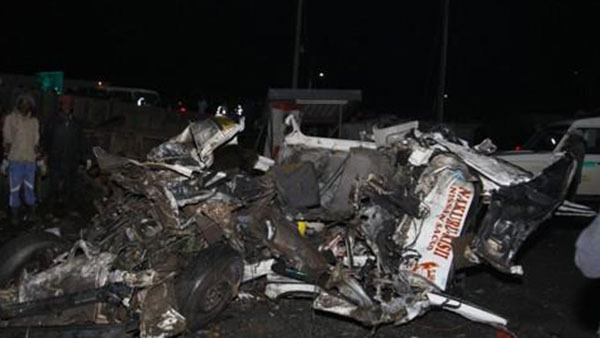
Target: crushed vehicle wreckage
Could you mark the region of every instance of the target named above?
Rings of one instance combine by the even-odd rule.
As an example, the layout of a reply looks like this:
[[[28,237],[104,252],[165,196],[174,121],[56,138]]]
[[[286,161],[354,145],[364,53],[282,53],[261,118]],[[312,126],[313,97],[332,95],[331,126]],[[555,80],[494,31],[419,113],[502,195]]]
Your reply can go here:
[[[536,177],[517,167],[488,155],[493,146],[489,141],[473,148],[444,129],[421,133],[416,122],[373,131],[373,141],[352,141],[304,136],[292,115],[285,120],[292,127],[276,160],[254,156],[252,170],[212,170],[216,148],[229,146],[244,127],[243,117],[217,116],[191,124],[179,135],[151,150],[144,162],[112,155],[99,148],[93,149],[101,169],[111,177],[111,194],[97,203],[98,212],[73,245],[50,233],[32,234],[11,241],[0,251],[6,259],[0,266],[0,282],[6,287],[0,294],[0,330],[85,330],[110,336],[139,335],[143,337],[163,337],[201,328],[217,316],[237,294],[242,283],[266,276],[265,295],[272,298],[293,294],[314,294],[314,309],[346,316],[368,326],[405,323],[435,307],[453,311],[472,320],[503,328],[508,324],[504,318],[446,294],[456,269],[486,263],[505,273],[521,274],[523,269],[514,263],[515,256],[524,241],[543,221],[555,213],[593,216],[591,209],[563,200],[575,169],[574,158],[565,153]]]

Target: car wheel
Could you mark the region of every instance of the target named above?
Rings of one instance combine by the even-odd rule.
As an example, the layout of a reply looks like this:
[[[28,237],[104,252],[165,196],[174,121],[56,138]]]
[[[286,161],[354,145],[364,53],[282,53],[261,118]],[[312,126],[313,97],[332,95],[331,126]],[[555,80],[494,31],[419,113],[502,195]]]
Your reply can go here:
[[[54,257],[68,248],[68,242],[61,238],[49,233],[42,232],[22,235],[15,238],[6,243],[0,250],[0,287],[6,286],[9,282],[15,278],[26,268],[40,271],[46,268],[51,264]]]
[[[236,295],[243,276],[243,261],[241,255],[230,247],[226,245],[219,244],[208,248],[200,252],[190,263],[184,272],[178,276],[176,283],[176,297],[180,312],[186,317],[188,328],[193,331],[200,329],[220,314]]]

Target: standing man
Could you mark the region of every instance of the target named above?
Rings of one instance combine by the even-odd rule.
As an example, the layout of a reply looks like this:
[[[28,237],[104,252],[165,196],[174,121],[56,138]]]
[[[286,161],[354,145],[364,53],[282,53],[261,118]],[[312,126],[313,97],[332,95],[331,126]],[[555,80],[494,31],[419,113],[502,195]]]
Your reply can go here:
[[[49,170],[51,195],[50,195],[52,214],[57,215],[58,207],[73,206],[74,188],[77,177],[77,171],[79,163],[84,159],[84,140],[82,130],[78,123],[73,118],[73,97],[69,95],[61,95],[58,99],[58,115],[50,124],[47,129],[47,142],[44,143],[47,147]],[[87,160],[86,166],[89,168],[91,161]]]
[[[205,98],[203,97],[201,97],[198,101],[198,112],[201,116],[202,115],[206,114],[206,109],[207,111],[208,104]]]
[[[5,118],[3,126],[3,141],[5,157],[8,161],[9,181],[10,190],[9,199],[9,205],[11,209],[11,223],[14,225],[18,224],[21,202],[21,189],[24,189],[24,202],[29,207],[30,217],[31,219],[35,218],[35,214],[36,200],[34,187],[36,166],[36,158],[38,157],[39,127],[38,119],[34,115],[35,102],[32,96],[28,94],[22,94],[17,97],[15,109]]]
[[[568,132],[568,136],[562,148],[562,150],[571,154],[575,158],[576,162],[576,170],[570,186],[569,186],[567,194],[565,198],[568,200],[573,201],[576,195],[578,187],[581,181],[582,175],[583,164],[586,152],[586,143],[581,130],[577,129],[573,129]]]
[[[584,229],[580,234],[576,242],[575,255],[575,263],[584,276],[588,278],[596,279],[600,278],[600,209],[599,213],[591,224]],[[600,326],[597,331],[598,338],[600,336]]]

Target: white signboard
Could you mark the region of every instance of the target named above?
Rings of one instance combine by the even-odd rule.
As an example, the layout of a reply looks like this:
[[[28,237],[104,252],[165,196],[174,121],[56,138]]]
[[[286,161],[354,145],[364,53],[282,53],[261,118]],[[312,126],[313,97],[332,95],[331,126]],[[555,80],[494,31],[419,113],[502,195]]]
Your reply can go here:
[[[451,272],[453,257],[452,245],[454,240],[462,234],[463,227],[473,198],[474,190],[473,184],[465,180],[462,172],[448,169],[439,173],[435,187],[425,198],[424,203],[430,208],[428,216],[424,219],[417,239],[412,249],[418,253],[420,257],[410,262],[409,266],[405,266],[401,268],[411,270],[430,280],[441,289],[445,290],[449,273]]]

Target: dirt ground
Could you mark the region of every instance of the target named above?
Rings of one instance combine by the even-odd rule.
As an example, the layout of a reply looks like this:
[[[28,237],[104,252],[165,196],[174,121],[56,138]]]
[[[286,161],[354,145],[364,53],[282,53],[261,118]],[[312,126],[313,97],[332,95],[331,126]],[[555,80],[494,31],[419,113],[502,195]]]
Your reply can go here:
[[[526,244],[518,260],[525,270],[524,277],[506,276],[484,267],[469,271],[452,288],[451,293],[509,319],[509,328],[517,337],[593,337],[600,318],[600,281],[585,279],[573,264],[575,241],[579,233],[592,220],[564,217],[555,217],[542,226]],[[235,300],[206,330],[194,333],[194,337],[441,337],[510,337],[493,328],[476,324],[451,313],[440,311],[432,311],[404,326],[385,326],[374,329],[364,327],[352,321],[313,311],[310,299],[281,299],[277,301],[266,300],[261,294],[254,291],[255,299]],[[6,218],[0,222],[0,244],[23,231],[32,231],[31,226],[24,225],[18,228],[10,227]],[[71,216],[64,218],[61,227],[76,229],[86,224],[85,216]]]

